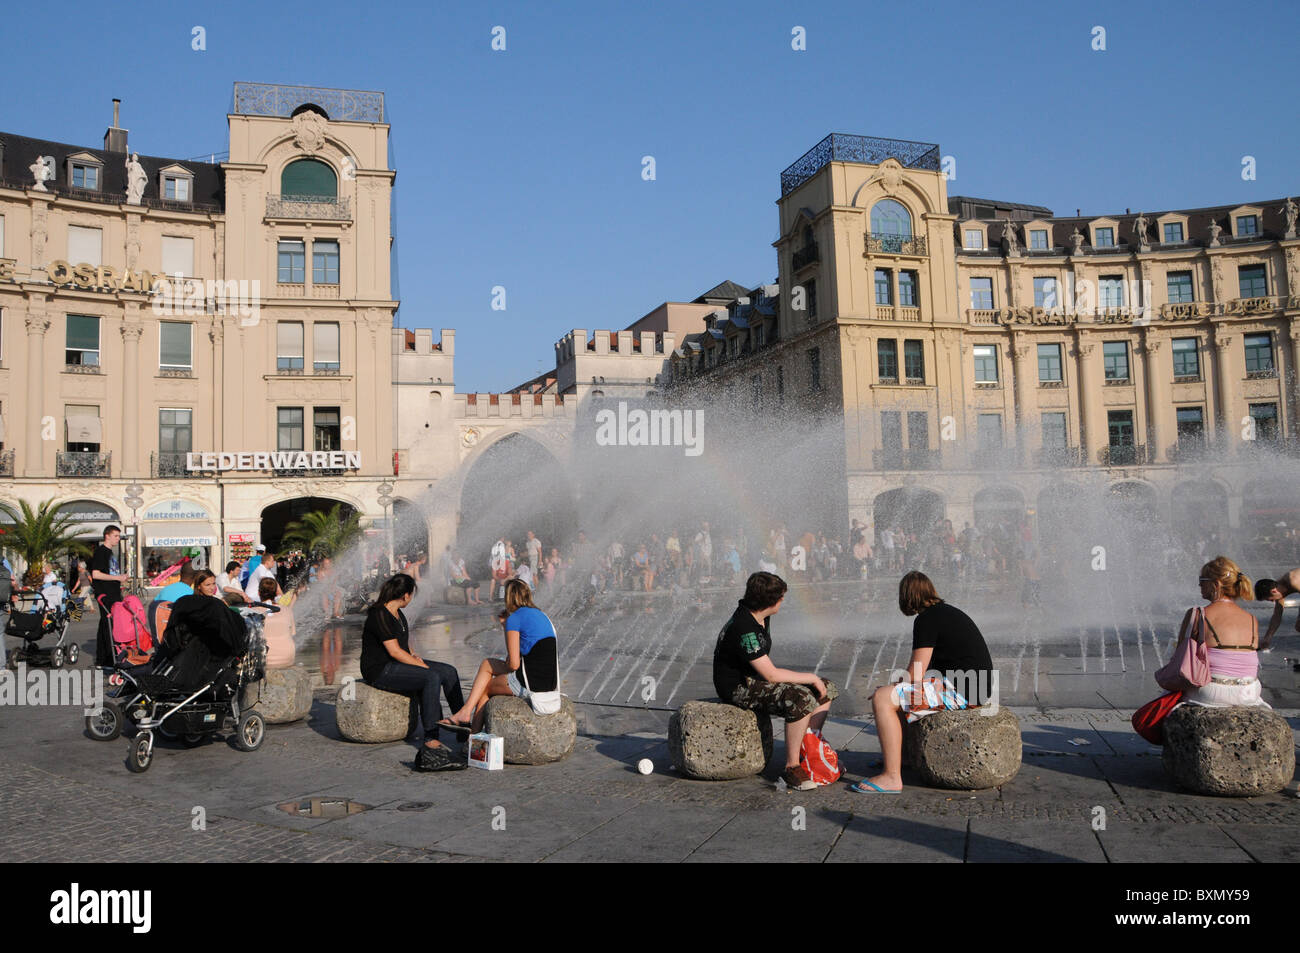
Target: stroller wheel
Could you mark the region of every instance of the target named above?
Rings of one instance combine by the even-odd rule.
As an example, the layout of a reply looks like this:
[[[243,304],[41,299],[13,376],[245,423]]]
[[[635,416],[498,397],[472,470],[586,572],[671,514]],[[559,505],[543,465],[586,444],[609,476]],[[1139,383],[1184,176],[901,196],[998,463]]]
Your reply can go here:
[[[265,739],[265,721],[262,715],[255,711],[245,712],[241,717],[237,725],[235,740],[236,745],[241,751],[250,752],[257,750]]]
[[[61,668],[64,662],[64,650],[61,646],[57,646],[50,651],[49,661],[52,668]]]
[[[182,735],[180,739],[185,748],[194,748],[203,744],[209,736],[202,733],[191,733]]]
[[[120,736],[123,726],[124,718],[121,710],[114,702],[107,702],[91,715],[86,716],[86,728],[93,739],[103,741],[111,741]]]
[[[67,646],[66,655],[68,665],[74,665],[79,657],[80,649],[76,643],[72,643]]]
[[[149,732],[144,732],[134,739],[128,753],[127,762],[127,769],[133,773],[142,773],[148,769],[152,760],[152,738]]]

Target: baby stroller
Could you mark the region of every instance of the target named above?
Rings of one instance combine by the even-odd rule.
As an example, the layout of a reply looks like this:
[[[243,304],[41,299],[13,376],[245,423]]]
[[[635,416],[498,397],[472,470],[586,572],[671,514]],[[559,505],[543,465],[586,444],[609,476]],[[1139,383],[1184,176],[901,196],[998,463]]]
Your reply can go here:
[[[259,613],[233,610],[217,599],[195,594],[175,601],[164,641],[157,648],[151,671],[124,672],[127,683],[117,697],[87,719],[93,737],[120,731],[127,712],[135,723],[136,730],[127,759],[127,768],[136,774],[146,771],[152,762],[155,730],[165,738],[177,738],[187,747],[198,746],[216,733],[233,733],[235,745],[246,753],[257,750],[265,739],[265,720],[259,712],[244,709],[243,688],[264,678],[266,645]],[[279,607],[256,604],[275,612]]]
[[[79,654],[79,646],[74,642],[67,641],[66,634],[70,619],[65,603],[49,601],[45,592],[31,590],[20,590],[12,594],[9,605],[10,610],[4,631],[5,635],[23,640],[23,644],[9,656],[8,665],[15,668],[21,662],[42,663],[59,669],[64,663],[75,664]],[[53,644],[39,645],[48,638],[53,638]]]

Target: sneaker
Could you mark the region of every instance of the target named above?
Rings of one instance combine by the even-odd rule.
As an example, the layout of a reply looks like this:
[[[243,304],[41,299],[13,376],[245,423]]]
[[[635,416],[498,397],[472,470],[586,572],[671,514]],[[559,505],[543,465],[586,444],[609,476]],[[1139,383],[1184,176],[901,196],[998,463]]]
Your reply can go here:
[[[789,790],[806,791],[816,789],[818,785],[801,765],[788,768],[783,772],[782,777]]]

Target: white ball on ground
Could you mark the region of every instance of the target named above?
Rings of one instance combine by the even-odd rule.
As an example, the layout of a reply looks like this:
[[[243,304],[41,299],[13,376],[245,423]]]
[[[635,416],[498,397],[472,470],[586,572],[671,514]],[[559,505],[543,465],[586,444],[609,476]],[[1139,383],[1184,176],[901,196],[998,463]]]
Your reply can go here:
[[[644,758],[639,761],[637,766],[639,771],[643,775],[648,775],[652,773],[654,769],[653,763],[649,758]]]

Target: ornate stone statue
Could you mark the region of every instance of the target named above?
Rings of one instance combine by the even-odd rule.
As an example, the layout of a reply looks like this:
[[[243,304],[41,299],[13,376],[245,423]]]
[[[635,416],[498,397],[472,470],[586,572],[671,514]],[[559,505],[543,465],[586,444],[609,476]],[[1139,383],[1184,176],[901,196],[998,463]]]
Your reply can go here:
[[[1071,240],[1073,247],[1073,254],[1077,255],[1081,253],[1081,249],[1084,242],[1084,237],[1077,225],[1072,233]]]
[[[1147,233],[1149,221],[1141,211],[1134,222],[1134,232],[1139,246],[1144,246],[1148,245]]]
[[[1216,220],[1211,220],[1209,227],[1210,234],[1211,236],[1210,247],[1217,247],[1219,244],[1219,236],[1222,231],[1222,228]]]
[[[29,166],[29,170],[32,174],[34,179],[33,189],[36,191],[47,192],[44,183],[55,178],[54,160],[52,156],[38,156],[34,162]]]
[[[1019,248],[1014,225],[1011,221],[1007,221],[1004,226],[1002,235],[1007,244],[1008,254],[1015,255],[1019,253]]]
[[[145,187],[147,183],[147,175],[139,160],[138,153],[133,153],[127,159],[125,163],[127,175],[127,204],[140,205]]]
[[[1294,200],[1288,197],[1283,207],[1282,213],[1284,218],[1285,226],[1285,237],[1289,239],[1295,237],[1295,228],[1297,219],[1298,207]]]

